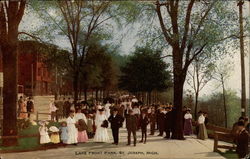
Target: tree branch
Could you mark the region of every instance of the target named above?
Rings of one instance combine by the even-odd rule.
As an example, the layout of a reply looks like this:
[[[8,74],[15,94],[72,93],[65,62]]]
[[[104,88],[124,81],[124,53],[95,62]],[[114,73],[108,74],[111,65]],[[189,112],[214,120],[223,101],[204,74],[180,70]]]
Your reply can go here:
[[[157,0],[156,5],[156,10],[159,20],[161,28],[162,28],[163,34],[167,42],[171,45],[173,44],[173,40],[170,36],[170,34],[169,36],[165,25],[166,24],[164,24],[162,15],[160,7],[162,6],[159,4],[159,0]]]
[[[28,36],[38,41],[44,42],[38,37],[25,32],[18,32],[18,36],[19,35],[23,34]]]
[[[196,0],[191,0],[188,5],[186,16],[185,21],[185,25],[184,29],[185,29],[183,36],[181,47],[181,52],[183,52],[186,46],[187,38],[189,30],[189,27],[191,15],[193,5],[195,1]]]

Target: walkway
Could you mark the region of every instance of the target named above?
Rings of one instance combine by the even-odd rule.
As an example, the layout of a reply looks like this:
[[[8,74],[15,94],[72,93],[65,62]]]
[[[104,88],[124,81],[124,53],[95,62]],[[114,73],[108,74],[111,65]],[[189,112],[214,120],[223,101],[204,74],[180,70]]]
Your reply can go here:
[[[195,139],[195,137],[187,137],[186,140],[181,141],[179,140],[166,140],[161,137],[156,136],[148,136],[148,141],[146,144],[138,143],[136,147],[132,146],[126,146],[127,135],[125,129],[120,129],[120,144],[117,146],[110,143],[94,143],[90,139],[88,143],[78,144],[78,146],[68,146],[64,148],[53,149],[45,151],[39,151],[18,153],[0,154],[3,157],[0,159],[104,159],[132,159],[136,158],[145,159],[209,159],[225,159],[221,155],[213,152],[213,140],[208,139],[204,141]],[[140,140],[140,134],[138,131],[138,140]],[[109,130],[110,138],[111,136],[111,131]]]

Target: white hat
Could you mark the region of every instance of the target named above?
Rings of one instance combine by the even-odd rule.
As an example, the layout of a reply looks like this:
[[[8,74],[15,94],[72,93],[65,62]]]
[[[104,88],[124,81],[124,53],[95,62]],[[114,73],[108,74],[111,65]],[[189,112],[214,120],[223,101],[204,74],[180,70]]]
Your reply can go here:
[[[52,132],[59,132],[59,129],[57,127],[53,126],[52,126],[48,129]]]
[[[46,121],[44,120],[42,120],[37,123],[42,126],[46,124]]]

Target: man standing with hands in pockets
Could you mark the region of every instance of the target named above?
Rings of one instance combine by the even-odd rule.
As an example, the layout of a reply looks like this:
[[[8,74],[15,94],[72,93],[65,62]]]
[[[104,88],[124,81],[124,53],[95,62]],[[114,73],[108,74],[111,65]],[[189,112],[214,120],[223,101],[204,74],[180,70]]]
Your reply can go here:
[[[124,119],[121,115],[118,114],[118,109],[116,108],[113,109],[113,114],[109,116],[111,117],[108,118],[108,120],[111,124],[112,133],[114,141],[115,142],[111,144],[113,144],[118,145],[119,139],[119,128],[122,127],[122,126]]]

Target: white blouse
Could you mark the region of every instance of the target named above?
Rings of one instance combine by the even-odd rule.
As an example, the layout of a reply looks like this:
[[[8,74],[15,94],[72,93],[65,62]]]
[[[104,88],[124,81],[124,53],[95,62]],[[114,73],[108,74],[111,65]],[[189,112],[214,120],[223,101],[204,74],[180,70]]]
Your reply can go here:
[[[198,123],[200,124],[204,124],[205,120],[205,117],[202,115],[200,115],[198,119]]]
[[[192,119],[192,114],[188,113],[187,112],[184,116],[184,119]]]

